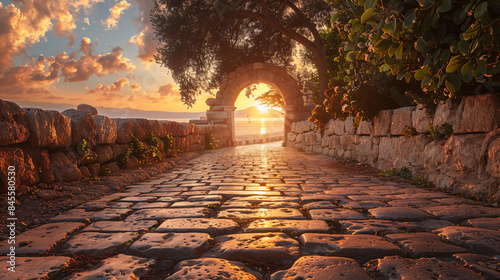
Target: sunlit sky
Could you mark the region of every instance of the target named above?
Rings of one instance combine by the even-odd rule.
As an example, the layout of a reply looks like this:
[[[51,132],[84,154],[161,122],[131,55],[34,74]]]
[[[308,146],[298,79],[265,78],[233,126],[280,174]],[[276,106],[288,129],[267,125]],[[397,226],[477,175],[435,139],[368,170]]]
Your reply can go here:
[[[207,94],[199,97],[197,103],[190,109],[181,103],[178,88],[166,69],[151,61],[156,51],[156,42],[149,18],[149,13],[153,6],[153,1],[149,0],[0,0],[0,99],[17,102],[25,101],[73,104],[87,103],[96,106],[177,112],[183,111],[198,112],[208,110],[204,100],[211,96]],[[242,94],[235,105],[240,110],[254,105],[253,99],[248,99]]]

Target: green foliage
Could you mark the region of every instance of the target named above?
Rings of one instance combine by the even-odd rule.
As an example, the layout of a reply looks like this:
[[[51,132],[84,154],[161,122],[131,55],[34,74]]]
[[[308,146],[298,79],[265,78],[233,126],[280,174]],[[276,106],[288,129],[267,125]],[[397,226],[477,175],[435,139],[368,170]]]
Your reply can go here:
[[[405,137],[410,137],[415,135],[419,135],[418,134],[417,130],[413,127],[409,127],[407,126],[401,131],[401,135]]]
[[[81,156],[81,158],[87,161],[90,161],[96,158],[96,157],[95,153],[93,156],[91,148],[88,144],[88,142],[84,139],[81,140],[81,141],[77,143],[76,148],[77,154]]]
[[[205,142],[206,150],[214,150],[218,148],[216,144],[215,143],[215,137],[209,132],[208,131],[205,135]]]
[[[270,90],[255,98],[255,101],[262,105],[264,105],[269,108],[273,108],[278,110],[282,112],[283,114],[284,106],[284,102],[283,98],[276,88],[272,87]]]
[[[333,118],[333,115],[327,112],[324,106],[318,105],[312,110],[312,115],[309,119],[310,122],[314,123],[316,129],[323,129],[329,120]]]
[[[111,170],[109,168],[102,166],[100,167],[99,176],[110,176],[111,174]]]
[[[408,179],[412,177],[412,172],[408,168],[404,167],[398,170],[395,168],[393,168],[389,170],[383,170],[380,174],[379,172],[378,176],[385,177],[395,176]]]
[[[180,94],[183,102],[189,106],[194,104],[198,95],[219,87],[230,72],[243,65],[256,62],[269,62],[291,69],[297,43],[301,44],[308,49],[317,53],[324,46],[317,29],[323,27],[329,20],[332,8],[325,0],[293,1],[256,1],[252,0],[230,1],[218,1],[196,0],[190,1],[158,0],[151,14],[152,25],[159,43],[158,52],[155,58],[156,62],[170,69],[173,78],[180,88]],[[322,55],[315,57],[316,63],[326,64]],[[322,69],[322,75],[326,75],[326,69]]]
[[[445,139],[450,137],[453,133],[453,126],[447,123],[445,123],[440,126],[435,126],[430,123],[427,123],[428,129],[425,133],[428,137],[434,140],[442,139],[445,138]]]
[[[126,163],[133,151],[133,146],[130,142],[128,145],[129,146],[126,151],[121,154],[117,156],[117,162],[120,167],[120,168],[124,167]]]
[[[421,188],[435,188],[435,185],[433,183],[426,180],[422,177],[420,177],[413,180],[413,183],[417,185]]]
[[[175,139],[171,133],[168,133],[165,137],[161,138],[164,143],[164,150],[167,156],[167,157],[171,157],[175,155],[175,149],[174,147],[175,143]]]
[[[493,0],[436,0],[401,1],[397,0],[373,1],[358,0],[349,1],[338,10],[334,17],[332,23],[341,33],[345,31],[345,43],[342,51],[351,65],[350,70],[361,69],[358,74],[357,70],[349,72],[349,83],[363,79],[363,72],[369,64],[375,66],[382,72],[409,83],[418,82],[423,91],[410,93],[414,99],[425,104],[431,104],[448,97],[458,97],[475,93],[474,88],[492,91],[499,87],[500,59],[500,2]]]
[[[160,149],[160,139],[151,132],[147,137],[145,142],[140,141],[136,136],[132,136],[132,142],[128,143],[129,146],[128,149],[117,157],[117,162],[120,167],[124,166],[131,155],[132,155],[138,159],[141,165],[153,163],[157,161],[162,159],[162,155]]]

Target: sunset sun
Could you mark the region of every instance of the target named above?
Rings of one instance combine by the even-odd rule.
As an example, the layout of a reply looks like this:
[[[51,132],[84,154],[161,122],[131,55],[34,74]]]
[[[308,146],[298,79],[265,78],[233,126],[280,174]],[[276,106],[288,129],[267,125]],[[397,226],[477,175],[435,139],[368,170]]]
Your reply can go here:
[[[269,108],[264,105],[260,104],[255,104],[255,106],[261,113],[265,113],[267,112]]]

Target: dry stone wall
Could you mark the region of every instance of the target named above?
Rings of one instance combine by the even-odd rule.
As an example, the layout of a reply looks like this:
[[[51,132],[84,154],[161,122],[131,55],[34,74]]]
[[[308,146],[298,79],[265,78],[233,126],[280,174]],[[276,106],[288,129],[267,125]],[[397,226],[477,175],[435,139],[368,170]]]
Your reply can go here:
[[[292,132],[287,134],[288,146],[307,152],[323,154],[361,162],[382,170],[407,168],[411,170],[414,178],[422,177],[432,182],[439,188],[486,199],[497,199],[500,195],[500,94],[489,94],[477,96],[465,97],[459,104],[455,104],[450,100],[440,103],[434,113],[430,114],[422,105],[382,111],[371,122],[363,121],[355,125],[355,118],[348,118],[344,121],[331,119],[322,130],[316,130],[313,124],[308,121],[299,122],[292,124]],[[446,135],[452,131],[452,135]]]
[[[202,151],[206,149],[206,134],[212,135],[216,146],[220,148],[229,146],[229,129],[224,125],[202,125],[142,119],[112,119],[98,114],[96,108],[83,104],[79,105],[76,110],[72,109],[61,112],[44,110],[37,108],[20,108],[16,103],[0,100],[0,193],[6,192],[8,167],[13,165],[16,169],[16,184],[33,186],[38,183],[69,182],[98,176],[102,166],[112,171],[118,171],[122,168],[131,168],[139,166],[139,160],[133,156],[129,156],[120,167],[117,163],[117,158],[128,150],[129,144],[135,135],[140,141],[145,141],[151,132],[157,137],[161,139],[169,135],[174,138],[174,150],[180,152]],[[83,156],[78,151],[82,149],[82,138],[90,149],[87,156]],[[165,149],[165,143],[160,139],[159,149],[162,154],[162,159],[168,159]]]

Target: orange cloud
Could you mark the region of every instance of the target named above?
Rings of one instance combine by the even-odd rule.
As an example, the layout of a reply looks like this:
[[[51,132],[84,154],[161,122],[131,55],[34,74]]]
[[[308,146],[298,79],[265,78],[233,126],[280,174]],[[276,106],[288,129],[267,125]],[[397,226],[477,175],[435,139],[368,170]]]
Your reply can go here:
[[[176,89],[173,88],[177,86],[174,83],[170,82],[162,86],[158,89],[158,93],[160,94],[160,97],[164,97],[178,95],[179,91]]]
[[[138,18],[139,26],[139,33],[130,38],[129,43],[135,44],[138,48],[139,53],[137,56],[142,62],[147,63],[154,59],[154,55],[157,53],[156,49],[158,45],[157,41],[154,40],[155,36],[150,20],[150,14],[154,7],[154,1],[134,0],[138,8],[140,14]]]
[[[116,27],[119,21],[119,19],[122,13],[127,9],[131,7],[131,4],[126,1],[127,0],[122,0],[122,1],[118,3],[111,8],[109,9],[110,13],[110,14],[106,21],[101,22],[106,26],[105,30],[110,30]]]
[[[49,93],[48,88],[54,83],[59,81],[62,76],[66,82],[77,82],[86,81],[93,75],[100,77],[107,75],[133,71],[135,67],[128,59],[122,56],[122,49],[116,46],[110,53],[104,54],[94,54],[95,44],[92,43],[89,38],[82,38],[79,50],[68,55],[65,51],[54,57],[45,58],[42,54],[37,59],[33,59],[25,65],[12,66],[0,68],[0,91],[1,95],[12,95],[20,98],[24,95],[36,93]],[[80,54],[83,54],[78,58],[76,57]]]
[[[68,37],[70,46],[74,43],[75,39],[73,31],[76,27],[76,16],[81,10],[85,11],[93,5],[104,0],[47,0],[43,1],[33,0],[16,1],[5,7],[0,1],[0,66],[8,66],[13,65],[13,58],[23,54],[27,48],[43,39],[48,31],[53,30],[55,35],[59,37]]]
[[[128,79],[124,78],[120,78],[115,82],[111,85],[106,85],[98,84],[95,88],[94,90],[89,91],[89,94],[97,94],[101,92],[105,95],[109,94],[111,92],[117,92],[122,90],[125,84],[129,84],[129,83]]]

